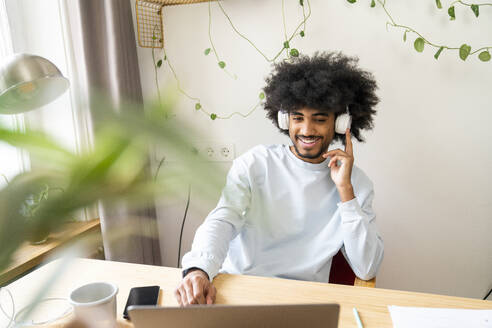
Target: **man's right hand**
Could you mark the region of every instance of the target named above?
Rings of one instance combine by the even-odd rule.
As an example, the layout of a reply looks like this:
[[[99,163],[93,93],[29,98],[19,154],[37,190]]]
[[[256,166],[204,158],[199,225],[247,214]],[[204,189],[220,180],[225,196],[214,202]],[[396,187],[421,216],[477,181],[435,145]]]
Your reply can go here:
[[[215,301],[216,289],[211,282],[210,282],[206,273],[198,269],[188,273],[177,288],[174,293],[177,300],[180,306],[186,306],[194,304],[213,304]]]

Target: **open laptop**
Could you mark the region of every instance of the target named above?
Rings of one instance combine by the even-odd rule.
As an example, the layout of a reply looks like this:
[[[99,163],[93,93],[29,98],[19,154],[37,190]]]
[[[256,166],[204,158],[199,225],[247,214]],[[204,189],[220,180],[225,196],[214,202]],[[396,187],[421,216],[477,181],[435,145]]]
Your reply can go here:
[[[135,328],[173,327],[186,328],[212,328],[225,327],[244,328],[248,327],[291,328],[297,327],[324,328],[336,328],[338,324],[339,310],[339,304],[294,304],[290,305],[198,305],[183,307],[130,306],[128,310],[130,318]]]

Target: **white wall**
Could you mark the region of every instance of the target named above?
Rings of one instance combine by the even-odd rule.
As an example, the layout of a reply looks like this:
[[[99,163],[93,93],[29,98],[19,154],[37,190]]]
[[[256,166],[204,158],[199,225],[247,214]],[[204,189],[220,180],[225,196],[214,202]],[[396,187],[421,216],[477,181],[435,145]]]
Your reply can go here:
[[[359,57],[361,66],[374,73],[379,85],[380,102],[374,131],[366,133],[366,144],[355,143],[356,164],[364,170],[374,182],[376,193],[375,208],[378,215],[378,225],[385,242],[385,258],[377,279],[378,287],[481,298],[492,286],[492,202],[490,194],[492,159],[492,131],[489,127],[492,120],[492,63],[482,63],[475,57],[462,62],[455,52],[443,52],[438,62],[433,58],[434,50],[427,48],[421,55],[413,50],[414,35],[409,34],[406,44],[402,40],[403,31],[385,29],[386,17],[381,7],[369,8],[370,1],[360,1],[353,5],[344,0],[312,0],[313,13],[303,40],[298,38],[292,43],[303,53],[311,54],[316,50],[336,50]],[[238,75],[238,80],[233,80],[219,69],[212,55],[204,56],[202,51],[208,47],[208,3],[164,8],[165,47],[184,88],[190,94],[201,98],[203,106],[225,115],[235,111],[247,112],[256,101],[271,66],[250,45],[235,35],[215,3],[212,4],[212,35],[219,53],[227,63],[227,68]],[[439,11],[434,8],[434,1],[387,1],[389,10],[397,21],[415,28],[431,40],[457,46],[465,42],[477,47],[492,44],[488,31],[492,30],[492,10],[481,6],[481,16],[477,20],[469,8],[456,7],[457,21],[449,22],[445,9]],[[247,119],[236,116],[231,119],[212,121],[200,112],[194,111],[194,102],[182,97],[176,112],[179,117],[189,120],[211,140],[226,140],[235,144],[237,156],[259,143],[288,143],[265,118],[265,112],[261,108]],[[271,0],[229,1],[222,2],[239,30],[249,36],[263,51],[272,56],[282,45],[281,1]],[[160,207],[163,256],[166,265],[176,265],[176,247],[185,199]],[[150,49],[139,48],[139,59],[145,96],[147,100],[154,98],[156,93]],[[205,217],[202,213],[189,213],[183,249],[188,249],[195,229]],[[300,19],[298,1],[287,1],[288,32]],[[164,63],[159,73],[160,86],[175,85],[172,75]],[[200,196],[192,194],[192,204]]]

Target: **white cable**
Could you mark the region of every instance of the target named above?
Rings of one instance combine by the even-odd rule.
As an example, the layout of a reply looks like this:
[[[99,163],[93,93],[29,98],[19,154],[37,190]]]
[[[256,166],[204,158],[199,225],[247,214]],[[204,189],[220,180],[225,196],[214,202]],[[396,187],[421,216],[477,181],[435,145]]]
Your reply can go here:
[[[11,292],[6,288],[0,288],[0,296],[3,289],[7,292],[10,298],[12,306],[12,315],[8,314],[3,307],[0,300],[0,309],[3,314],[9,319],[9,322],[5,328],[9,328],[12,324],[24,327],[27,326],[33,326],[44,325],[52,323],[66,316],[72,312],[74,308],[70,304],[64,312],[57,316],[44,321],[35,322],[31,319],[30,322],[24,321],[18,321],[20,316],[27,310],[32,308],[34,304],[30,304],[22,308],[17,312],[15,310],[15,303]],[[36,306],[42,304],[43,302],[56,301],[66,301],[68,305],[68,298],[61,298],[53,297],[51,298],[45,298],[40,301]]]
[[[17,320],[19,315],[23,313],[25,311],[32,307],[32,303],[31,305],[26,306],[17,312],[14,317],[14,323],[23,327],[28,326],[33,326],[44,325],[52,323],[66,316],[72,312],[74,308],[70,305],[64,312],[57,316],[53,318],[47,319],[49,320],[34,322],[32,319],[30,322],[24,321],[20,321],[20,322]],[[68,304],[68,299],[64,298],[43,298],[36,306],[44,302],[53,301],[66,301]]]
[[[8,318],[9,321],[6,327],[4,328],[9,328],[14,320],[15,316],[15,305],[12,294],[11,293],[7,288],[0,288],[0,309],[4,315]],[[10,298],[12,306],[12,315],[8,315],[6,311],[4,309],[2,305],[1,299],[2,291],[4,291],[5,290],[7,292]]]

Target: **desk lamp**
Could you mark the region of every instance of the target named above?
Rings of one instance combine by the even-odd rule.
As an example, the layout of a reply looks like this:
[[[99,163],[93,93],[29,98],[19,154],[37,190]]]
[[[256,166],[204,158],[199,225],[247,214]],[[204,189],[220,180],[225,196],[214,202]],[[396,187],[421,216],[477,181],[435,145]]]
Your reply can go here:
[[[7,59],[0,67],[0,114],[16,114],[26,112],[40,107],[49,103],[57,98],[66,91],[69,86],[69,81],[63,76],[58,68],[51,62],[43,57],[27,54],[15,54]]]

